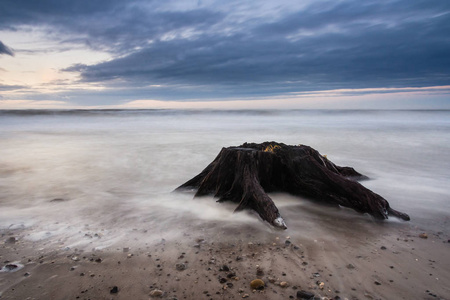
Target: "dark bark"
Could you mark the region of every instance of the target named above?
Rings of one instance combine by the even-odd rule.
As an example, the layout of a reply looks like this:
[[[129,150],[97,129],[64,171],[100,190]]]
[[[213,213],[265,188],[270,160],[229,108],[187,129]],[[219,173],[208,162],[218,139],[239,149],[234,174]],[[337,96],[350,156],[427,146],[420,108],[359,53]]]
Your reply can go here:
[[[196,190],[195,196],[212,195],[218,198],[218,202],[229,201],[238,203],[236,210],[252,209],[258,213],[262,219],[277,227],[286,228],[285,223],[273,201],[266,193],[273,192],[287,192],[294,195],[299,195],[328,203],[351,208],[361,213],[367,213],[378,219],[387,219],[389,215],[405,220],[411,219],[407,214],[394,210],[384,198],[361,185],[356,180],[368,179],[367,177],[357,172],[353,168],[337,166],[313,148],[304,145],[292,146],[274,142],[267,142],[260,144],[246,143],[238,147],[223,148],[219,154],[201,173],[177,188],[177,190],[190,189]]]

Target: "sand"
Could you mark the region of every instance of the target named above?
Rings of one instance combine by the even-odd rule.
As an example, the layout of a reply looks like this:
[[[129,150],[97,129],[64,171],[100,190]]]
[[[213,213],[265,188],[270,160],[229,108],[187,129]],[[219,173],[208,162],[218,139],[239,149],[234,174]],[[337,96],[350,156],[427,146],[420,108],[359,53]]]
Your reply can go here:
[[[259,221],[254,226],[238,224],[233,226],[224,222],[208,222],[191,226],[187,223],[180,238],[161,238],[143,243],[149,232],[135,232],[133,239],[141,241],[131,246],[129,241],[102,249],[84,250],[75,248],[48,246],[42,241],[27,241],[25,229],[2,230],[0,252],[1,266],[16,265],[16,269],[0,272],[0,299],[243,299],[298,299],[297,294],[303,290],[314,294],[317,299],[450,299],[450,246],[448,232],[431,231],[425,232],[411,223],[389,223],[366,221],[371,230],[346,217],[341,218],[329,220],[328,234],[314,237],[307,236],[298,228],[279,231],[266,228],[262,232],[258,227],[266,227]],[[258,278],[264,280],[265,286],[262,290],[251,289],[250,282]]]

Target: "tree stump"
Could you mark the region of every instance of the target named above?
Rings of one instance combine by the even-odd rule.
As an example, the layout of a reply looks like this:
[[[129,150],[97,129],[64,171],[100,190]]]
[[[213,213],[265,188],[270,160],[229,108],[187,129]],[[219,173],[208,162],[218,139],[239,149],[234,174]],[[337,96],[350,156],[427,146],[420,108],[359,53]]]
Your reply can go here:
[[[337,166],[313,148],[304,145],[292,146],[274,142],[265,142],[260,144],[252,143],[246,143],[237,147],[223,148],[215,159],[199,174],[176,189],[177,190],[196,190],[195,197],[207,195],[214,195],[218,202],[231,201],[239,204],[235,210],[252,209],[258,213],[261,218],[276,227],[286,229],[286,225],[273,201],[267,194],[271,192],[285,192],[336,205],[351,208],[361,213],[367,213],[378,219],[387,219],[389,215],[405,220],[411,220],[407,214],[394,210],[384,198],[361,185],[356,180],[368,179],[367,177],[357,172],[353,168]]]

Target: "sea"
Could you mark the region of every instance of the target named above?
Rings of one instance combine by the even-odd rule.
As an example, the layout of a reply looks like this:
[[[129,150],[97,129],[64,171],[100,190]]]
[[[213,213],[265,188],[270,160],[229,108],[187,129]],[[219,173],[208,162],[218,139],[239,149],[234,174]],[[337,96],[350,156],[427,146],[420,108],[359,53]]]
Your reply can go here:
[[[244,227],[270,236],[275,230],[251,212],[232,213],[236,205],[231,203],[217,203],[213,197],[194,198],[192,193],[178,193],[173,190],[199,173],[216,157],[222,147],[237,146],[246,142],[276,141],[291,145],[303,144],[313,147],[337,165],[350,166],[371,179],[361,184],[387,199],[392,207],[409,214],[412,221],[406,222],[391,218],[385,221],[378,221],[349,209],[324,206],[307,199],[282,193],[270,194],[289,227],[287,232],[308,239],[333,235],[342,230],[342,223],[349,230],[358,230],[356,234],[372,230],[382,224],[383,228],[413,227],[429,231],[448,231],[450,218],[450,111],[446,110],[166,110],[2,110],[0,114],[0,232],[15,231],[21,239],[41,244],[45,247],[92,249],[103,249],[121,244],[134,245],[160,239],[176,239],[196,231],[207,233],[213,229],[222,239]]]

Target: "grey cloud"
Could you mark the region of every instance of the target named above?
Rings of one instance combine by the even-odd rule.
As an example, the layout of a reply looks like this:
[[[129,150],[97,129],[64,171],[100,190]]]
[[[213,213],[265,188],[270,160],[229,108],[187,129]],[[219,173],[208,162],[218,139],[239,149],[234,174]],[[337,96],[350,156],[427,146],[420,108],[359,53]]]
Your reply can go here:
[[[393,14],[400,4],[407,6],[409,2],[394,2],[395,6],[382,7],[374,2],[361,8],[358,3],[352,5],[338,5],[318,12],[315,7],[300,12],[308,21],[295,26],[291,24],[297,13],[281,18],[275,23],[265,24],[246,29],[229,36],[205,34],[193,40],[181,39],[154,42],[151,46],[114,60],[91,66],[75,66],[68,70],[81,72],[83,80],[89,82],[103,82],[120,79],[134,86],[143,86],[151,84],[165,84],[197,86],[199,91],[209,95],[209,91],[205,86],[225,95],[268,95],[300,91],[346,88],[397,87],[444,85],[450,83],[450,57],[445,53],[450,53],[450,44],[446,36],[450,25],[447,15],[441,15],[443,7],[417,11],[413,19],[404,17],[413,13],[415,7],[404,7],[401,18],[390,17],[398,23],[390,24],[390,20],[378,21],[384,13]],[[286,35],[303,26],[312,30],[327,26],[327,24],[346,29],[341,31],[326,31],[319,34],[306,35],[298,39],[289,39]],[[353,27],[354,21],[360,24]]]
[[[0,55],[2,54],[11,55],[9,56],[14,56],[14,53],[12,49],[7,46],[1,41],[0,42]]]
[[[39,26],[45,25],[50,28],[51,33],[57,33],[62,37],[60,43],[80,42],[89,47],[120,54],[132,51],[132,48],[146,46],[154,39],[158,39],[174,30],[186,29],[203,30],[216,23],[223,17],[221,13],[203,9],[197,9],[185,11],[176,11],[158,10],[158,5],[153,5],[151,1],[143,1],[139,0],[131,1],[120,0],[110,1],[106,0],[96,1],[84,0],[67,2],[50,0],[38,1],[28,1],[24,0],[16,1],[7,0],[0,2],[0,28],[9,29],[26,25]]]
[[[82,81],[99,83],[108,88],[120,88],[120,93],[112,92],[110,96],[119,95],[128,99],[151,98],[166,99],[269,96],[295,92],[344,88],[412,87],[450,85],[450,41],[447,35],[450,30],[450,2],[446,0],[311,1],[310,5],[297,6],[281,0],[279,9],[273,12],[258,7],[258,13],[253,13],[252,8],[256,5],[240,5],[237,11],[224,9],[223,5],[180,8],[165,3],[146,1],[89,1],[85,0],[68,2],[54,1],[0,1],[0,28],[28,25],[45,25],[53,30],[63,44],[76,44],[110,52],[114,56],[112,60],[88,66],[81,62],[62,71],[80,73]],[[148,87],[151,85],[162,85],[158,88]]]
[[[0,84],[0,91],[11,91],[18,90],[26,88],[26,86],[16,85],[6,85]]]

